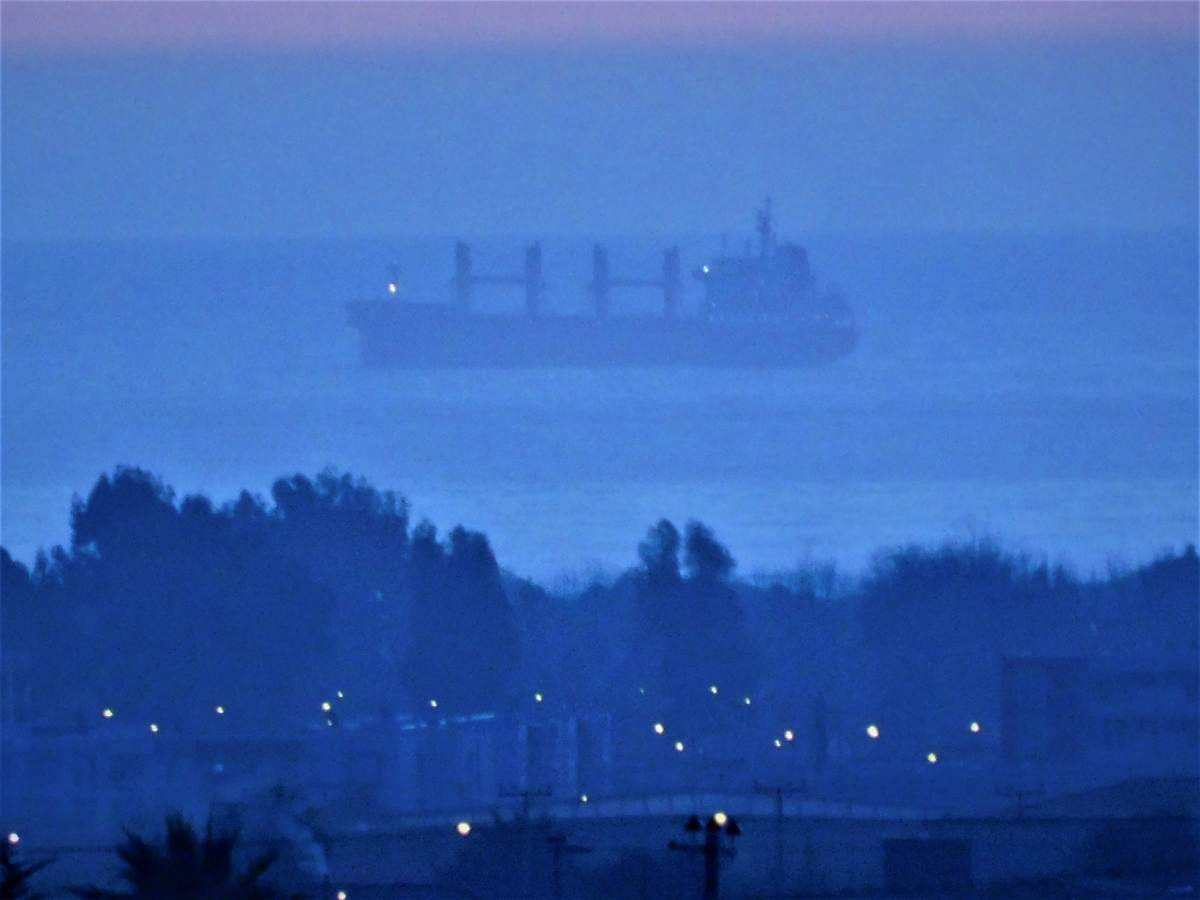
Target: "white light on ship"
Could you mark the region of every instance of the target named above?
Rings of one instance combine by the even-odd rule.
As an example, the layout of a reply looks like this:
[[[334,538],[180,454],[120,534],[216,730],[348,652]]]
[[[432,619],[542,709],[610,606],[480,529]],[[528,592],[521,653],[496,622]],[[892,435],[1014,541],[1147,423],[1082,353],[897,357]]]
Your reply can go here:
[[[336,895],[337,900],[347,900],[347,893],[344,891],[338,891]]]
[[[790,742],[794,741],[795,737],[795,733],[789,729],[784,732],[784,739]]]
[[[867,727],[866,732],[868,736],[872,739],[878,739],[880,735],[880,729],[874,724],[872,724]]]
[[[543,700],[543,695],[540,693],[535,693],[534,698],[536,703],[541,703]]]
[[[14,845],[18,843],[20,839],[18,834],[15,832],[10,832],[7,837],[8,843]]]
[[[972,722],[969,727],[969,730],[973,733],[979,733],[981,730],[981,725],[977,722]]]
[[[718,694],[718,688],[716,685],[712,685],[711,687],[710,685],[710,693],[714,695]]]
[[[105,708],[102,713],[102,716],[107,719],[111,719],[113,717],[113,713],[111,709]]]
[[[774,745],[777,749],[782,747],[782,741],[779,739],[775,739],[774,741]]]
[[[751,705],[751,698],[748,696],[744,698],[744,704],[747,705]]]
[[[587,803],[588,801],[588,795],[584,794],[583,793],[580,797],[580,802],[583,803]]]
[[[665,730],[665,726],[661,723],[657,723],[652,727],[657,735],[662,735]]]
[[[927,756],[927,761],[931,764],[937,763],[938,759],[937,754],[931,751]]]
[[[461,836],[466,837],[471,833],[472,827],[470,823],[465,821],[460,821],[456,827],[456,832]]]
[[[727,815],[723,811],[719,811],[712,816],[718,826],[724,826],[728,819]]]
[[[683,752],[685,746],[683,742],[677,741],[674,745],[675,750],[678,752]]]
[[[397,291],[397,285],[394,283],[388,283],[388,289],[390,293],[395,294]]]
[[[215,709],[216,714],[221,715],[225,714],[225,708],[222,706],[217,706]]]
[[[438,703],[435,699],[431,699],[430,704],[431,708],[437,708],[438,704]]]
[[[150,723],[149,729],[151,733],[158,733],[159,729],[156,723]]]

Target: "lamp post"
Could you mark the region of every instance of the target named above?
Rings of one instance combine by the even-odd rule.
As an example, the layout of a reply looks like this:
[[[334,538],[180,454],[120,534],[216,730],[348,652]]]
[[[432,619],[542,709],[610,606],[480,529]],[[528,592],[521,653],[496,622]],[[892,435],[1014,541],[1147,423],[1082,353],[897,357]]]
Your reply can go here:
[[[562,900],[562,866],[564,854],[591,853],[591,848],[571,844],[566,836],[561,834],[551,834],[546,841],[550,845],[552,858],[552,894],[553,900]]]
[[[692,815],[683,828],[692,839],[687,843],[680,843],[674,840],[669,843],[669,849],[702,856],[704,864],[704,886],[702,896],[703,900],[719,900],[719,881],[720,861],[722,857],[731,859],[736,857],[736,849],[731,842],[724,844],[721,839],[722,831],[731,839],[741,836],[742,832],[734,819],[718,814],[711,817],[706,826],[701,826],[698,816]],[[694,837],[703,831],[705,835],[702,843],[697,843]]]

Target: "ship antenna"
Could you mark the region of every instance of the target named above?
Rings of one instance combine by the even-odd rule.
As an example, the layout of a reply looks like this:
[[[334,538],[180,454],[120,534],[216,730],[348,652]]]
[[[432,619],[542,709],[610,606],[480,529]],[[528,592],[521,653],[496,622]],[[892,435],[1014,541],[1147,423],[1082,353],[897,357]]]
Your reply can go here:
[[[764,208],[757,213],[757,229],[760,241],[760,252],[763,257],[768,256],[773,248],[774,239],[773,232],[773,222],[770,196],[765,198]]]

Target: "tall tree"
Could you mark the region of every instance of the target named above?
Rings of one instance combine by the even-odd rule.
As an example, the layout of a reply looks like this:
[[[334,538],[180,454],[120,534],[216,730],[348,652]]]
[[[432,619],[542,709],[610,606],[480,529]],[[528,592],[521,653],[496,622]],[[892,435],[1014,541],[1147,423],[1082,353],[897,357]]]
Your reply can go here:
[[[485,536],[457,526],[442,543],[433,525],[423,521],[414,531],[410,547],[411,601],[409,640],[405,661],[405,673],[412,701],[421,708],[435,700],[444,709],[461,712],[476,712],[494,709],[501,703],[519,658],[519,639],[513,614],[501,581],[498,564]]]
[[[215,833],[211,818],[202,837],[192,824],[178,814],[167,818],[165,839],[161,845],[151,843],[136,835],[127,833],[126,841],[115,849],[124,864],[121,876],[128,888],[120,892],[93,886],[74,888],[71,893],[83,900],[279,900],[283,893],[261,881],[279,854],[271,850],[252,859],[243,870],[235,866],[233,857],[238,838],[236,832]]]

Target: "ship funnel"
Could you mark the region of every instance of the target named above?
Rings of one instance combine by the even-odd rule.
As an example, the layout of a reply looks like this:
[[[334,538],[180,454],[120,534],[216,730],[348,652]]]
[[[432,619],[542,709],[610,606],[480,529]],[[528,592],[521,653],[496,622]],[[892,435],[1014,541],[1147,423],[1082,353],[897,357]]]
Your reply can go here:
[[[593,298],[597,318],[605,318],[608,314],[610,306],[611,289],[608,253],[605,248],[597,244],[593,247],[592,263],[593,277],[589,288]]]

